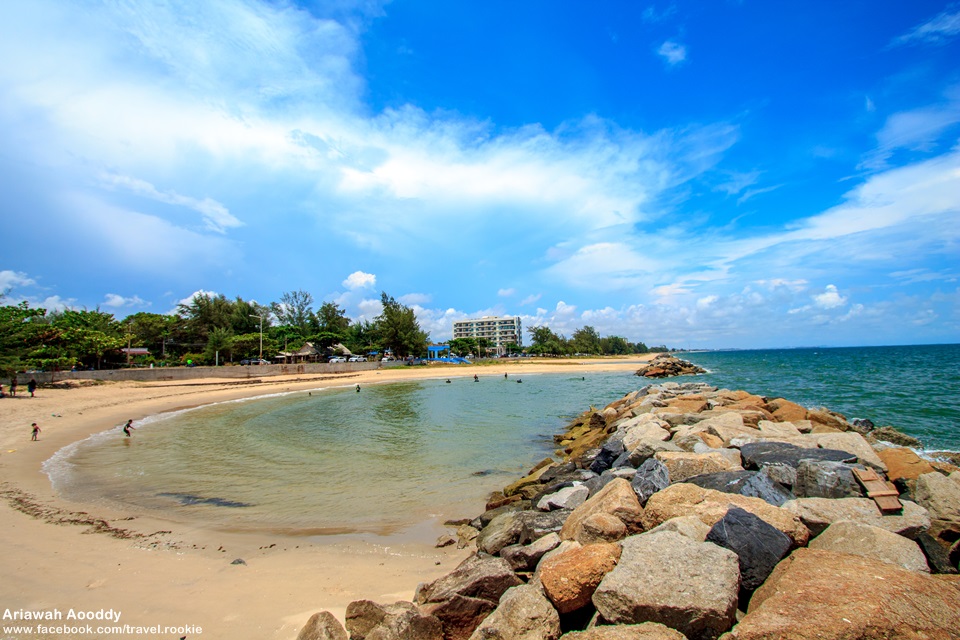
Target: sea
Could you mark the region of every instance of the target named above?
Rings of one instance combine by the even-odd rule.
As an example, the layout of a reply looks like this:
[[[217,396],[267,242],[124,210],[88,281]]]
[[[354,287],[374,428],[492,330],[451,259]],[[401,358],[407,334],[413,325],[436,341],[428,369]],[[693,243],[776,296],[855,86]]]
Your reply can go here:
[[[134,513],[151,513],[216,529],[320,537],[346,535],[397,538],[434,535],[443,521],[478,516],[489,493],[513,481],[555,450],[552,437],[584,409],[600,407],[651,382],[629,373],[608,371],[497,376],[475,367],[478,377],[453,377],[356,387],[322,388],[221,403],[149,417],[137,423],[133,438],[123,438],[119,426],[62,449],[44,465],[54,487],[66,500],[107,505]],[[788,399],[809,407],[824,406],[853,418],[868,418],[878,426],[891,425],[922,440],[925,449],[960,450],[960,345],[694,352],[679,355],[709,370],[704,376],[675,378]]]

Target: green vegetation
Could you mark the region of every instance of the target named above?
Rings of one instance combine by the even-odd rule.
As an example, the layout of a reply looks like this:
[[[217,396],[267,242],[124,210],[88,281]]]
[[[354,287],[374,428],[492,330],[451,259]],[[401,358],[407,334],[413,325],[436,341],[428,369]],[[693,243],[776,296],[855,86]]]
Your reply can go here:
[[[413,310],[382,292],[382,313],[373,320],[351,321],[336,303],[325,302],[314,312],[312,295],[303,291],[285,292],[278,301],[264,306],[256,302],[205,293],[198,294],[169,314],[139,312],[120,320],[99,309],[53,311],[29,307],[26,302],[0,307],[0,375],[9,376],[13,371],[38,370],[46,371],[133,366],[207,365],[233,363],[261,357],[270,360],[282,351],[295,352],[310,342],[321,356],[338,352],[341,346],[356,355],[389,350],[397,357],[425,357],[429,338],[417,321]],[[617,355],[662,350],[666,347],[647,348],[643,343],[631,343],[619,336],[601,337],[593,327],[585,326],[568,339],[543,326],[528,328],[533,344],[526,351],[532,355]],[[487,355],[493,346],[486,338],[450,340],[451,352],[460,355]],[[147,348],[148,355],[127,356],[124,347]],[[521,346],[507,344],[506,353],[521,353]]]

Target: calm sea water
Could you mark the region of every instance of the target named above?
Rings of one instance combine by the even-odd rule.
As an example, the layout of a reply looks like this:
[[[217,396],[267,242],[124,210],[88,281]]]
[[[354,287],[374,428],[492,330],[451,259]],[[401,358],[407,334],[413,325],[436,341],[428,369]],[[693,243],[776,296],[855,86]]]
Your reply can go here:
[[[132,511],[151,510],[214,527],[308,535],[347,533],[397,534],[431,521],[476,516],[490,491],[501,488],[554,450],[552,437],[574,416],[591,406],[600,407],[648,383],[629,373],[523,375],[523,382],[485,374],[479,380],[456,378],[366,386],[358,394],[352,387],[290,394],[215,405],[149,418],[127,440],[116,428],[62,450],[45,466],[56,489],[69,500],[108,503]],[[826,406],[853,418],[869,418],[879,425],[890,424],[921,439],[928,449],[960,449],[960,345],[910,347],[776,350],[692,353],[683,356],[711,371],[708,375],[677,380],[699,380],[723,387],[788,398],[805,406]]]
[[[891,425],[920,439],[927,450],[960,450],[960,345],[924,345],[900,347],[822,348],[712,352],[681,354],[684,358],[712,372],[698,378],[718,386],[746,390],[762,395],[784,397],[805,406],[825,406],[850,418],[868,418],[878,426]]]
[[[365,386],[359,394],[352,388],[302,392],[248,401],[218,404],[147,420],[127,440],[116,428],[65,449],[45,466],[57,490],[68,499],[84,502],[103,502],[129,510],[160,510],[179,519],[201,519],[205,524],[232,529],[256,529],[304,535],[365,532],[387,536],[432,519],[472,517],[481,512],[487,495],[516,478],[555,449],[552,438],[570,419],[593,404],[601,406],[644,384],[630,373],[581,375],[522,375],[522,379],[485,375],[479,379],[459,378]]]

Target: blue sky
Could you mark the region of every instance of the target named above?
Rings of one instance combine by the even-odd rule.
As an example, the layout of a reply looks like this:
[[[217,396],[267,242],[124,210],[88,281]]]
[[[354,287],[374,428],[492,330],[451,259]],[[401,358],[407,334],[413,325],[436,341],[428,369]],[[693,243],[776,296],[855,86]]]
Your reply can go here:
[[[403,0],[111,2],[0,3],[0,214],[3,223],[0,286],[7,298],[50,308],[98,306],[121,317],[139,311],[167,312],[199,290],[269,302],[300,288],[322,301],[336,301],[353,319],[377,316],[381,289],[412,307],[434,340],[449,339],[453,320],[488,314],[520,315],[526,327],[543,324],[568,335],[583,325],[651,344],[698,348],[934,343],[960,340],[960,3],[879,1],[550,2],[434,2]]]

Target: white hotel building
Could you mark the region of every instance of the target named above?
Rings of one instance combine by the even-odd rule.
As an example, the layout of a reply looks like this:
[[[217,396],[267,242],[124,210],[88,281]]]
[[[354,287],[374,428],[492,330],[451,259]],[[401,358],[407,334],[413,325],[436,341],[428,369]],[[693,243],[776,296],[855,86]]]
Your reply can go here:
[[[515,343],[522,347],[522,331],[521,320],[519,316],[509,317],[484,316],[478,319],[459,321],[453,322],[453,338],[487,338],[490,346],[496,348],[497,354],[504,355],[506,344]]]

